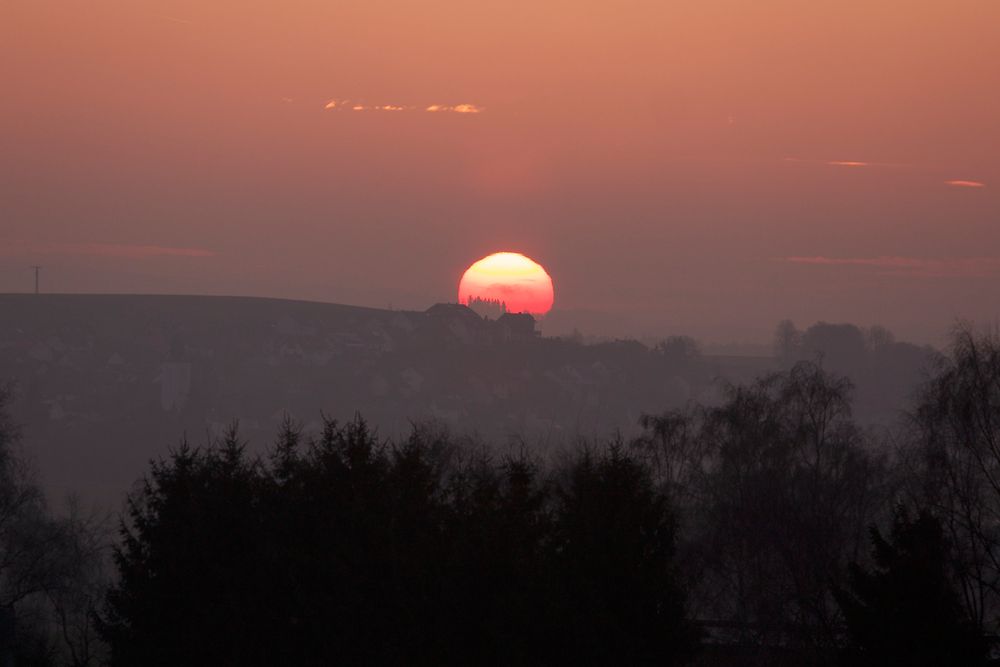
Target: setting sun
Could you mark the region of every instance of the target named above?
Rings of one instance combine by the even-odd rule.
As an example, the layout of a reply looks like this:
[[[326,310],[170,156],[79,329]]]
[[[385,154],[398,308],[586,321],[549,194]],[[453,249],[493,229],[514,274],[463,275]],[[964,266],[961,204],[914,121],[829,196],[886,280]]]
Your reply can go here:
[[[503,302],[507,312],[543,315],[551,309],[554,297],[553,284],[550,276],[540,264],[521,254],[510,252],[498,252],[477,261],[466,270],[459,285],[459,303],[467,304],[476,299]]]

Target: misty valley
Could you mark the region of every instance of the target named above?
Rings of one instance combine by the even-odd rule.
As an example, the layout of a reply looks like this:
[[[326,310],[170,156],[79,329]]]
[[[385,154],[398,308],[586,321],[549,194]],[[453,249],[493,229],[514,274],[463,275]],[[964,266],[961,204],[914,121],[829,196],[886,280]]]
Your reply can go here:
[[[0,482],[0,665],[357,664],[990,665],[1000,604],[1000,491],[1000,339],[960,325],[943,351],[902,342],[881,326],[777,323],[771,355],[743,356],[705,352],[694,339],[678,335],[655,342],[544,336],[531,315],[501,312],[485,318],[456,303],[409,311],[265,299],[191,296],[0,295]]]
[[[0,667],[138,667],[377,666],[1000,667],[1000,1],[617,0],[0,0]]]

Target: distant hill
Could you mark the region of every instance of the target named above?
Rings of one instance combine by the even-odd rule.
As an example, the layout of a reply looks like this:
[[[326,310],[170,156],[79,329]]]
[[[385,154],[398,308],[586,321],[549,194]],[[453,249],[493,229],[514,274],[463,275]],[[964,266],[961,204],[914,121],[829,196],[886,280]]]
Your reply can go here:
[[[531,316],[510,314],[484,319],[459,304],[437,304],[424,311],[397,311],[326,303],[238,297],[112,295],[0,294],[0,382],[14,381],[18,394],[13,415],[24,427],[26,449],[36,460],[45,486],[56,499],[74,491],[84,499],[117,507],[130,485],[147,469],[150,458],[162,455],[185,436],[194,444],[202,444],[236,420],[253,449],[271,441],[285,412],[312,430],[319,430],[322,414],[344,420],[359,412],[387,437],[406,433],[414,422],[432,421],[501,446],[517,441],[544,448],[573,439],[635,433],[640,416],[695,401],[712,404],[720,397],[720,380],[742,383],[779,366],[771,357],[703,355],[686,338],[651,347],[628,339],[585,344],[577,338],[540,337]],[[863,423],[881,423],[899,417],[932,350],[889,340],[867,347],[856,327],[819,323],[802,333],[802,344],[782,364],[801,358],[818,359],[830,370],[850,376],[857,383],[855,413]]]
[[[38,463],[43,482],[56,499],[69,493],[116,507],[151,458],[162,455],[185,436],[194,444],[202,444],[237,419],[252,448],[269,442],[286,412],[310,430],[319,430],[322,414],[344,420],[359,412],[388,437],[406,433],[414,422],[432,421],[502,446],[512,441],[545,448],[571,439],[635,433],[639,416],[692,402],[713,403],[720,395],[720,380],[743,382],[799,359],[819,359],[827,369],[850,376],[857,384],[855,412],[862,423],[875,424],[899,417],[934,351],[893,340],[886,331],[867,344],[856,326],[819,323],[800,333],[801,342],[783,358],[701,354],[687,338],[652,347],[627,339],[584,344],[579,338],[540,337],[531,316],[510,314],[485,319],[459,304],[437,304],[424,311],[396,311],[334,304],[258,298],[190,296],[0,294],[0,382],[13,381],[18,391],[13,416],[24,426],[25,446]]]
[[[632,340],[590,345],[535,335],[530,317],[510,315],[489,322],[457,304],[441,304],[424,312],[387,310],[332,304],[243,297],[0,294],[0,381],[12,380],[19,387],[14,416],[24,425],[26,448],[36,458],[44,483],[56,497],[77,491],[86,499],[116,505],[153,456],[162,455],[185,435],[197,445],[238,419],[243,433],[256,447],[271,439],[285,411],[311,429],[319,426],[321,414],[347,420],[358,410],[387,436],[407,431],[412,420],[431,420],[502,443],[512,436],[543,444],[634,429],[640,414],[712,396],[714,376],[746,379],[769,368],[770,360],[741,358],[667,359]]]

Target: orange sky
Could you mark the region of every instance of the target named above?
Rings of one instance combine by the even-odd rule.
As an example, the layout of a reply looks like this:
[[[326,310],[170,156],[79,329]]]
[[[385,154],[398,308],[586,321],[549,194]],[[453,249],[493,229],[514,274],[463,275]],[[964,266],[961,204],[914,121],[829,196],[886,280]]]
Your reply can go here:
[[[765,340],[779,318],[883,323],[904,337],[936,341],[958,315],[993,322],[1000,316],[1000,7],[995,0],[832,2],[716,0],[526,1],[293,0],[285,1],[11,0],[0,12],[0,292],[31,288],[30,264],[43,263],[43,284],[60,291],[125,291],[251,294],[418,308],[453,298],[458,279],[470,262],[497,249],[518,249],[544,264],[555,281],[559,308],[580,311],[581,328],[627,328],[632,334],[688,333],[714,340]],[[481,113],[457,113],[462,104]]]

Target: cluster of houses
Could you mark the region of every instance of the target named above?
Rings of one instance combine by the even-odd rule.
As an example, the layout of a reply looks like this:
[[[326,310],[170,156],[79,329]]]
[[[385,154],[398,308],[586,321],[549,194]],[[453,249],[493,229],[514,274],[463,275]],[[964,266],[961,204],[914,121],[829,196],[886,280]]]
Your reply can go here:
[[[467,344],[482,344],[486,345],[529,341],[539,336],[535,318],[527,313],[514,313],[504,312],[495,319],[482,317],[469,306],[452,303],[439,303],[426,310],[426,315],[434,325],[447,331],[450,335]]]

